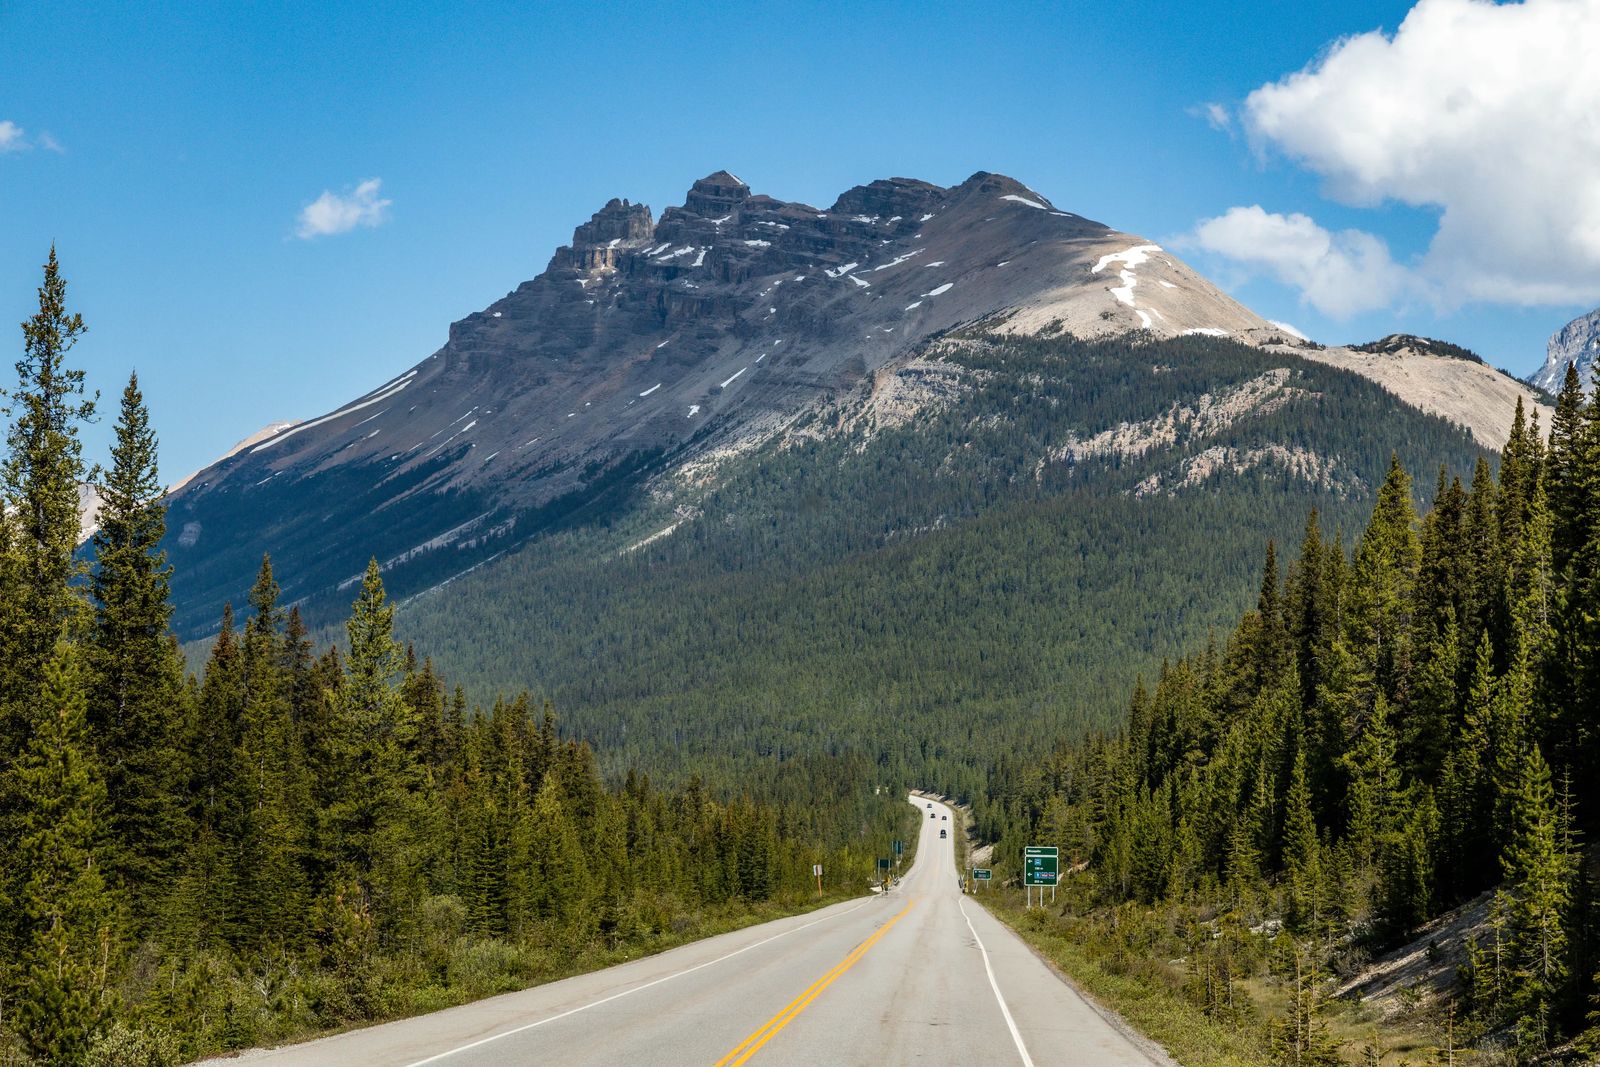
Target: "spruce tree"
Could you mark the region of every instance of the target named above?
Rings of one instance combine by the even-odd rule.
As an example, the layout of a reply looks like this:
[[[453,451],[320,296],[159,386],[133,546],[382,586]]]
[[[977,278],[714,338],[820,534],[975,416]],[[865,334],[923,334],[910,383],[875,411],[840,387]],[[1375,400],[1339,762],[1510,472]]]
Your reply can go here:
[[[1357,548],[1354,563],[1351,622],[1353,643],[1381,690],[1393,698],[1402,695],[1402,687],[1410,667],[1414,589],[1420,564],[1420,550],[1410,479],[1395,455],[1377,499],[1371,521]]]
[[[1511,805],[1511,827],[1500,859],[1511,902],[1511,935],[1512,943],[1511,1002],[1522,1020],[1537,1020],[1541,1028],[1547,1023],[1555,1000],[1568,978],[1568,914],[1577,862],[1570,848],[1570,832],[1552,786],[1550,770],[1537,746],[1528,746],[1522,755],[1521,774]]]
[[[37,684],[64,625],[81,626],[83,619],[83,597],[72,584],[83,568],[73,557],[80,535],[79,492],[85,473],[77,427],[95,416],[95,397],[84,398],[84,371],[68,367],[66,357],[85,330],[81,316],[66,309],[66,287],[52,246],[38,293],[40,310],[23,325],[24,355],[16,364],[18,384],[9,395],[6,413],[14,419],[7,436],[7,453],[0,468],[6,508],[14,514],[13,543],[18,565],[16,630],[11,658],[2,677],[12,683],[12,697]]]
[[[355,879],[369,895],[380,925],[415,919],[409,907],[422,889],[417,861],[416,812],[421,777],[414,753],[416,730],[412,712],[397,687],[404,652],[393,636],[394,606],[388,602],[376,560],[370,562],[347,626],[349,649],[343,680],[336,697],[331,735],[332,794],[324,814],[333,865],[347,879]]]
[[[1288,882],[1288,920],[1297,931],[1314,932],[1321,922],[1325,892],[1322,854],[1306,772],[1306,761],[1302,751],[1296,754],[1286,800],[1284,831],[1284,867]]]
[[[158,476],[155,437],[135,374],[123,392],[110,468],[99,487],[102,504],[94,540],[95,562],[91,585],[94,615],[87,654],[92,676],[88,721],[106,777],[112,870],[127,885],[132,906],[141,914],[149,913],[157,888],[166,884],[189,837],[181,797],[186,772],[180,747],[182,726],[182,664],[167,629],[171,611],[168,599],[171,570],[159,545],[165,531],[163,492]]]
[[[34,727],[30,744],[15,769],[22,804],[17,864],[26,879],[21,892],[21,910],[26,929],[18,960],[19,982],[11,1011],[13,1024],[34,1057],[51,1064],[79,1064],[112,1006],[110,989],[118,952],[113,901],[102,872],[98,846],[103,836],[104,785],[87,736],[85,684],[79,658],[72,646],[62,641],[45,667],[37,701],[32,708]]]

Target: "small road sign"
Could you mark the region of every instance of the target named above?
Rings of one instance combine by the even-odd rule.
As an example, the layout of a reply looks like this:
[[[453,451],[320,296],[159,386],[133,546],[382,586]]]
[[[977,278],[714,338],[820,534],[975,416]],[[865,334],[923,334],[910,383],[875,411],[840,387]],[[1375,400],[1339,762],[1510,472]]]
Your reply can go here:
[[[818,878],[822,877],[823,869],[821,864],[813,864],[813,875]]]
[[[992,871],[989,869],[975,868],[971,871],[973,879],[979,881],[987,881],[992,879]]]
[[[896,839],[893,843],[893,851],[897,857],[903,853],[903,841]]]

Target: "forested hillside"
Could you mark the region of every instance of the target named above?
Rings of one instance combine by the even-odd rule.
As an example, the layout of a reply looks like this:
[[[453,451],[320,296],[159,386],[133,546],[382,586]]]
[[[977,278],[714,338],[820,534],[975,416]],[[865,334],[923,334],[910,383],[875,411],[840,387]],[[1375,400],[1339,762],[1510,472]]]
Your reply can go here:
[[[1570,371],[1548,436],[1519,416],[1496,475],[1485,461],[1460,475],[1440,470],[1433,508],[1418,520],[1407,466],[1431,479],[1438,465],[1393,464],[1352,554],[1314,510],[1284,575],[1271,541],[1256,604],[1228,635],[1162,667],[1152,690],[1139,685],[1116,735],[1064,748],[1038,770],[996,779],[980,805],[980,828],[996,845],[996,865],[1014,873],[1023,844],[1057,843],[1069,868],[1067,904],[1052,926],[1108,969],[1178,986],[1218,1024],[1258,1037],[1277,1063],[1338,1063],[1327,977],[1355,975],[1370,956],[1403,941],[1421,924],[1490,891],[1485,917],[1459,959],[1459,982],[1442,997],[1415,997],[1441,1061],[1470,1045],[1517,1063],[1539,1061],[1584,1031],[1582,1059],[1600,1054],[1600,1004],[1595,1000],[1600,947],[1594,843],[1600,820],[1600,400],[1585,398]],[[1399,1020],[1376,1027],[1373,1055]]]
[[[772,774],[799,803],[757,801],[716,770],[663,792],[641,773],[602,779],[588,745],[561,737],[551,709],[521,697],[475,706],[393,637],[393,611],[374,563],[357,593],[340,651],[314,649],[295,609],[283,610],[268,560],[237,623],[228,611],[201,675],[187,678],[170,622],[156,439],[135,377],[122,394],[110,467],[93,473],[104,500],[92,571],[76,560],[78,484],[88,475],[76,433],[95,408],[67,357],[81,331],[52,252],[11,397],[0,518],[0,1019],[0,1064],[157,1064],[365,1020],[414,1012],[517,987],[804,906],[818,897],[811,865],[823,864],[825,895],[861,892],[889,841],[911,817],[901,798],[874,794],[872,767],[849,755],[773,761]]]
[[[689,767],[756,768],[772,755],[859,754],[899,785],[939,785],[966,796],[981,790],[993,765],[1047,751],[1061,738],[1112,724],[1137,673],[1227,627],[1253,596],[1263,540],[1293,536],[1314,504],[1332,527],[1358,528],[1396,448],[1409,465],[1470,468],[1482,452],[1457,428],[1404,406],[1365,378],[1289,355],[1201,335],[1158,341],[1127,335],[1092,343],[1066,337],[1016,338],[970,330],[945,338],[893,373],[753,446],[658,480],[645,504],[604,512],[404,606],[397,624],[451,674],[499,691],[530,687],[553,698],[576,733],[595,741],[605,758],[683,774]]]

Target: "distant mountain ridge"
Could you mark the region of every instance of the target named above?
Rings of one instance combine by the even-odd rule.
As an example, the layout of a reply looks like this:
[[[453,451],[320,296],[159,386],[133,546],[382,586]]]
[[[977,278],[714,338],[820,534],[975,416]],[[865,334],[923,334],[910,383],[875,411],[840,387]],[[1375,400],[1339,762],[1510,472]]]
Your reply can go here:
[[[1000,336],[1227,338],[1332,364],[1373,378],[1404,401],[1468,427],[1485,446],[1501,445],[1515,395],[1534,397],[1524,384],[1431,346],[1381,354],[1318,347],[1238,304],[1165,248],[1065,210],[1013,178],[982,171],[950,188],[906,177],[881,180],[847,190],[826,210],[756,194],[736,175],[719,170],[694,183],[682,203],[655,217],[647,206],[613,198],[582,225],[536,277],[452,326],[442,349],[375,389],[318,417],[270,427],[172,489],[166,547],[174,564],[175,626],[187,637],[213,629],[223,600],[240,600],[264,552],[273,556],[286,600],[304,605],[309,616],[343,607],[369,556],[379,559],[391,590],[403,598],[436,587],[548,533],[609,520],[657,474],[729,448],[741,448],[916,362],[928,342],[975,323]]]
[[[1579,373],[1580,381],[1586,390],[1594,388],[1597,376],[1597,364],[1600,360],[1600,308],[1572,320],[1553,335],[1548,342],[1546,363],[1527,379],[1547,392],[1557,395],[1562,388],[1568,364],[1573,364]]]
[[[810,403],[840,393],[955,325],[982,319],[1021,333],[1050,328],[1088,337],[1145,329],[1158,336],[1204,333],[1264,339],[1282,334],[1155,244],[1063,210],[1016,180],[983,171],[952,188],[900,177],[857,186],[824,210],[756,194],[735,175],[720,170],[694,183],[682,204],[653,219],[649,207],[614,198],[579,227],[538,276],[451,327],[446,345],[426,360],[354,401],[248,444],[175,489],[169,514],[178,626],[188,634],[209,628],[223,599],[240,595],[263,551],[275,555],[290,599],[334,598],[375,553],[398,591],[417,591],[520,543],[637,478],[663,456],[738,432],[749,423],[790,417]]]

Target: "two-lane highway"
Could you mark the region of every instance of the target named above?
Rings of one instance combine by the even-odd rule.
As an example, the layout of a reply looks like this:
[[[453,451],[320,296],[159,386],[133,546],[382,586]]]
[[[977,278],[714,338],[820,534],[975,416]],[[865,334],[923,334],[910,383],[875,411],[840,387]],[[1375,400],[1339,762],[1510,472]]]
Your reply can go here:
[[[1141,1067],[1171,1062],[1123,1032],[1058,978],[1022,941],[959,890],[954,855],[957,814],[939,802],[913,796],[923,824],[915,862],[900,884],[890,892],[726,934],[621,966],[423,1016],[275,1050],[256,1050],[225,1061],[233,1064],[480,1067],[559,1062],[565,1067],[646,1063],[715,1065],[820,1064],[1060,1064]]]

